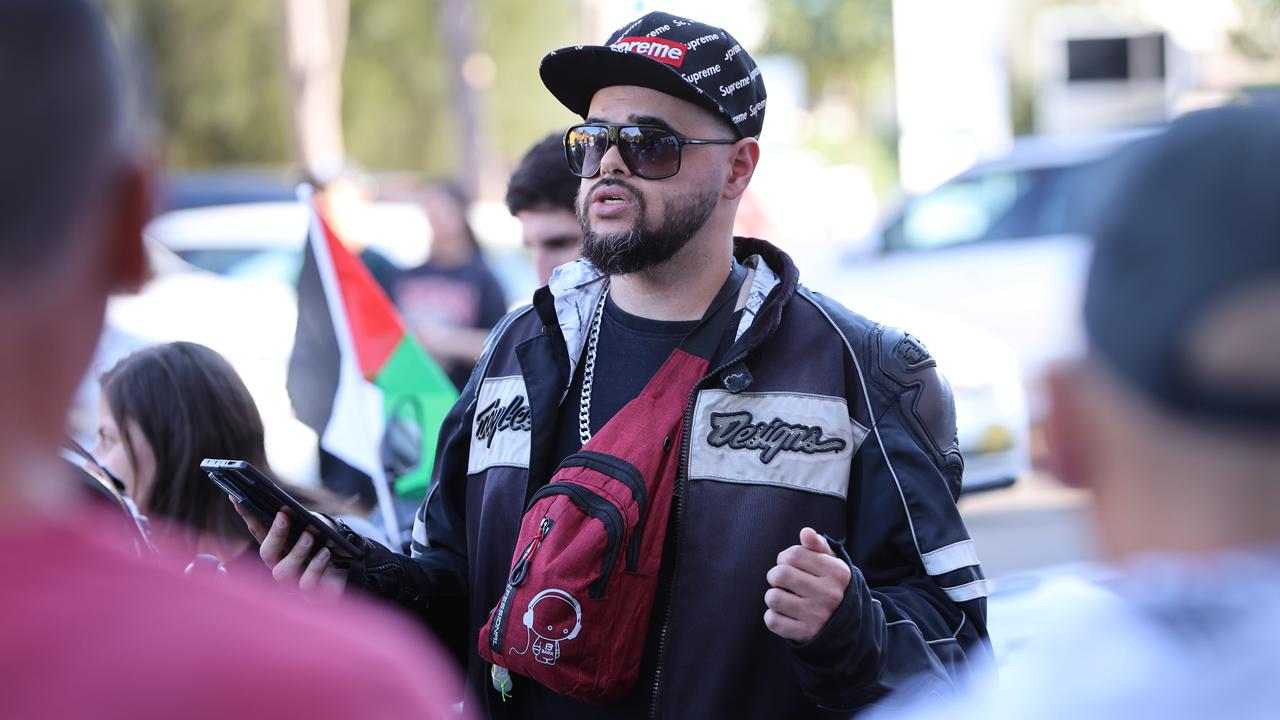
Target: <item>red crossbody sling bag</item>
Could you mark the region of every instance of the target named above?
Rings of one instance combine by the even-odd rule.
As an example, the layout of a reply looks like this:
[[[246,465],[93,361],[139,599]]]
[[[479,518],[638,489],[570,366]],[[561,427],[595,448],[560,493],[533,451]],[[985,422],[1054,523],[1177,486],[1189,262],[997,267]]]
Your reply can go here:
[[[532,494],[524,515],[504,593],[479,634],[478,654],[494,666],[495,686],[505,690],[506,671],[529,677],[555,692],[588,702],[604,703],[621,698],[636,682],[656,589],[680,456],[685,413],[691,394],[706,373],[747,272],[735,262],[734,270],[696,327],[676,348],[635,399],[628,403],[576,453],[565,458],[549,482]]]

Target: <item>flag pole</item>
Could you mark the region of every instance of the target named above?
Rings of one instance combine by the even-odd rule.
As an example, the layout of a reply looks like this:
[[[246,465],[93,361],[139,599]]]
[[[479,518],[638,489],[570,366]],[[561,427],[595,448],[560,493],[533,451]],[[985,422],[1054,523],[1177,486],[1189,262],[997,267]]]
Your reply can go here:
[[[387,539],[392,545],[392,550],[398,550],[403,544],[403,531],[400,527],[394,499],[381,458],[381,438],[373,438],[368,430],[381,424],[383,410],[381,397],[377,397],[375,403],[372,396],[364,396],[367,400],[364,408],[365,422],[359,423],[366,434],[365,440],[370,448],[374,448],[378,459],[369,467],[357,469],[368,473],[374,488]],[[314,202],[314,189],[309,183],[302,183],[297,190],[297,197],[308,209],[310,215],[308,239],[318,264],[326,268],[320,273],[322,282],[326,288],[326,296],[341,298],[341,291],[336,285],[332,259],[329,255],[327,242],[323,242],[324,229],[320,222],[319,211]],[[348,327],[334,324],[341,355],[350,362],[355,356],[355,346]],[[323,432],[320,438],[321,447],[323,443]]]

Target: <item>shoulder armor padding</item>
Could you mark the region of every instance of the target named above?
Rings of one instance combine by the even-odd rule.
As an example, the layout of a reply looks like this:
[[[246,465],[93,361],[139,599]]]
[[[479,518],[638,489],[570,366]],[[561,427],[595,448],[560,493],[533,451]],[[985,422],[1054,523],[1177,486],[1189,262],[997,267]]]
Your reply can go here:
[[[880,368],[883,374],[908,390],[906,398],[915,397],[906,406],[939,453],[946,453],[956,448],[956,420],[954,400],[950,385],[938,369],[937,364],[925,345],[917,338],[897,328],[885,327],[880,331]]]

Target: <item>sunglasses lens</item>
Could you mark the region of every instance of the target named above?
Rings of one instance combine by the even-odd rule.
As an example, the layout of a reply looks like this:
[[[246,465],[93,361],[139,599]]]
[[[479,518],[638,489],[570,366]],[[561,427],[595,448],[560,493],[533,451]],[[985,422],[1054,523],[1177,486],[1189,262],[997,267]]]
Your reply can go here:
[[[672,176],[677,173],[680,167],[680,142],[674,134],[661,128],[645,127],[624,127],[619,130],[619,146],[623,159],[634,173],[644,179],[659,179]]]
[[[566,157],[570,170],[575,176],[588,178],[595,176],[599,171],[600,163],[608,147],[609,135],[607,128],[590,126],[574,126],[568,132],[565,139]]]

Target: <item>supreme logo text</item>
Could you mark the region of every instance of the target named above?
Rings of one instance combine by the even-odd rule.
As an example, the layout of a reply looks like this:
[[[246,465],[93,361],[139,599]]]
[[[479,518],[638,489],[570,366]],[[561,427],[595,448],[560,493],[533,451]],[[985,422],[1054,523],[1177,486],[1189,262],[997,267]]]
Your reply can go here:
[[[685,44],[656,37],[629,36],[620,39],[611,46],[615,50],[637,53],[674,67],[680,68],[689,49]]]
[[[761,462],[768,464],[783,452],[798,452],[810,455],[822,453],[838,453],[846,447],[845,439],[825,436],[822,426],[791,423],[776,417],[771,421],[756,423],[751,412],[740,411],[728,413],[710,413],[711,428],[706,438],[708,444],[716,448],[727,447],[731,449],[758,451]]]

